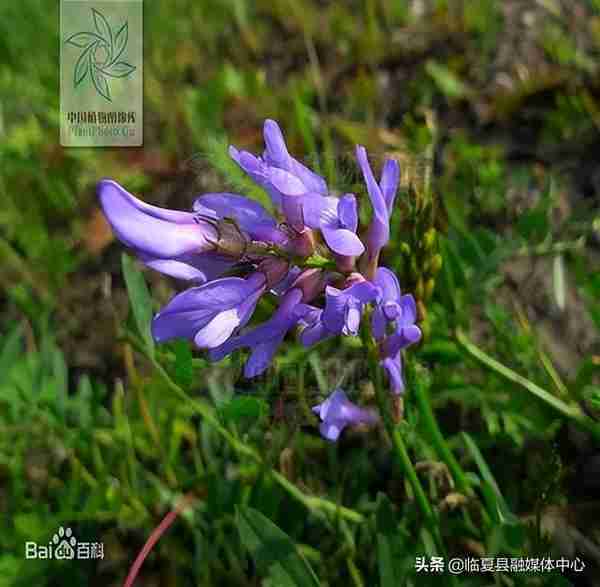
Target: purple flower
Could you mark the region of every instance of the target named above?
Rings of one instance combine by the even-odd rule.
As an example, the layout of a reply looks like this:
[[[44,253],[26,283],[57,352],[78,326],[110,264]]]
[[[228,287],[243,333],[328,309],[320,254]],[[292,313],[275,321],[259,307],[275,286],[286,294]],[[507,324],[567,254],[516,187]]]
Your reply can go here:
[[[376,265],[380,250],[389,242],[390,229],[390,217],[399,180],[399,167],[397,161],[389,159],[385,162],[379,185],[375,179],[367,157],[366,148],[357,145],[356,150],[357,160],[361,168],[373,209],[373,217],[367,233],[366,242],[368,260]]]
[[[196,212],[175,211],[154,206],[141,201],[112,180],[102,180],[97,187],[98,195],[105,214],[115,234],[123,243],[132,248],[141,261],[151,268],[177,278],[204,282],[215,278],[231,268],[237,261],[235,253],[243,249],[245,236],[233,227],[225,238],[221,233],[226,226],[221,222],[224,217],[232,218],[248,231],[249,238],[260,238],[269,231],[276,233],[276,223],[259,204],[236,194],[209,194],[197,200]],[[232,255],[223,254],[229,245]]]
[[[281,129],[275,121],[267,119],[264,124],[263,132],[266,145],[266,149],[262,157],[257,157],[246,151],[239,151],[232,145],[229,150],[230,155],[247,174],[259,185],[266,189],[275,205],[281,208],[289,225],[301,232],[304,228],[302,213],[302,202],[306,195],[327,195],[328,191],[326,182],[323,178],[306,167],[289,154]]]
[[[341,290],[332,286],[327,286],[325,290],[325,309],[321,310],[312,306],[306,306],[302,311],[301,325],[303,329],[300,336],[301,342],[306,346],[311,346],[329,337],[336,335],[357,336],[364,305],[376,300],[380,294],[379,288],[361,277],[358,282],[350,278],[346,281],[355,282]]]
[[[299,338],[301,342],[305,347],[309,347],[335,335],[336,334],[326,328],[322,320],[323,310],[312,306],[301,304],[297,311],[301,316],[299,323],[301,330]]]
[[[257,272],[244,279],[233,277],[218,279],[198,287],[191,288],[175,296],[155,317],[152,323],[152,334],[157,342],[164,342],[173,338],[180,337],[191,339],[200,348],[215,348],[227,341],[235,330],[244,326],[250,318],[260,297],[266,291],[267,281],[263,273]]]
[[[403,390],[401,351],[422,337],[416,322],[416,306],[412,295],[403,295],[394,272],[378,266],[380,252],[390,239],[390,218],[399,181],[398,162],[386,159],[379,182],[375,179],[364,147],[357,146],[356,155],[374,211],[364,242],[357,236],[358,220],[357,200],[352,193],[333,198],[324,179],[290,156],[280,127],[272,120],[264,121],[265,150],[261,157],[230,147],[230,155],[252,179],[266,190],[286,220],[280,224],[259,203],[233,193],[207,193],[196,198],[191,212],[167,210],[141,202],[113,181],[105,180],[98,184],[98,194],[103,208],[116,236],[132,249],[146,265],[172,276],[204,283],[175,296],[153,319],[152,334],[159,343],[179,336],[192,340],[198,347],[209,349],[211,360],[218,360],[245,346],[251,349],[243,374],[252,378],[266,370],[287,333],[298,324],[301,328],[300,339],[306,347],[333,336],[358,336],[365,307],[371,304],[371,329],[379,349],[380,364],[388,374],[394,393]],[[354,406],[340,389],[316,409],[322,420],[321,433],[334,440],[348,423],[374,422],[374,413]],[[269,292],[280,304],[268,321],[244,331],[261,296]]]
[[[246,333],[229,340],[219,347],[212,350],[210,355],[212,360],[220,360],[235,350],[240,348],[247,347],[252,348],[251,353],[244,369],[244,375],[248,378],[258,376],[268,368],[277,349],[282,342],[288,331],[295,326],[301,316],[294,310],[301,301],[304,293],[298,288],[293,288],[283,295],[280,305],[269,320]]]
[[[200,260],[197,265],[190,265],[190,255],[206,253],[214,251],[218,237],[217,230],[213,224],[197,217],[194,213],[169,210],[147,204],[136,198],[117,183],[111,180],[104,180],[98,183],[97,192],[106,217],[117,237],[125,244],[130,247],[148,264],[159,259],[164,262],[156,264],[158,268],[170,274],[174,272],[186,276],[184,265],[188,265],[187,274],[188,278],[200,278],[203,268]],[[169,264],[165,263],[166,259],[175,263]]]
[[[358,217],[356,199],[353,194],[346,194],[339,198],[319,196],[313,196],[305,199],[302,208],[303,216],[306,226],[320,230],[329,248],[338,255],[347,256],[358,256],[364,252],[364,245],[356,234],[358,223]]]
[[[361,408],[350,401],[343,390],[338,388],[322,403],[312,408],[312,411],[318,415],[322,422],[320,425],[320,432],[323,437],[331,441],[336,441],[343,430],[346,426],[363,424],[372,425],[378,422],[378,415],[374,410]]]
[[[379,289],[370,282],[364,280],[342,290],[329,286],[325,289],[326,297],[325,307],[321,319],[326,329],[333,333],[353,336],[357,336],[364,304],[372,302],[380,295]]]
[[[375,331],[380,328],[374,324],[381,319],[375,319],[375,313],[373,317],[372,326],[376,339],[380,340],[381,365],[387,372],[393,393],[399,394],[404,390],[404,384],[402,376],[402,365],[401,350],[419,341],[422,335],[419,327],[415,324],[417,317],[416,304],[413,296],[409,294],[401,295],[398,286],[398,295],[395,301],[389,300],[381,302],[375,312],[380,311],[383,315],[383,320],[389,320],[394,326],[395,330],[392,334],[385,336],[385,331]],[[386,275],[385,280],[391,283],[390,275],[394,277],[393,273],[384,268],[380,268],[377,276]],[[382,300],[390,293],[385,291]],[[385,273],[381,270],[385,269]]]
[[[374,338],[379,341],[384,338],[387,330],[387,325],[395,320],[398,316],[400,312],[401,290],[397,277],[392,271],[384,267],[379,267],[372,282],[380,288],[381,292],[381,297],[375,307],[371,317],[371,328]]]

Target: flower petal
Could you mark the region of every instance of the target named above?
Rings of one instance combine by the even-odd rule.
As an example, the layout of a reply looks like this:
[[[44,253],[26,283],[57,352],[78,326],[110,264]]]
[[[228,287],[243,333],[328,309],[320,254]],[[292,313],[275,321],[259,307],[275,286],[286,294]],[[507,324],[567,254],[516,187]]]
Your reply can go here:
[[[278,124],[273,120],[267,119],[264,124],[263,131],[266,147],[267,147],[264,155],[265,162],[269,165],[283,169],[293,174],[302,182],[306,189],[305,191],[310,191],[325,195],[327,194],[327,186],[325,180],[320,176],[312,171],[297,160],[289,155],[283,134]]]
[[[229,193],[210,193],[199,196],[194,202],[193,209],[199,212],[203,212],[207,209],[212,211],[220,218],[230,218],[236,221],[240,228],[252,236],[256,227],[274,227],[278,226],[275,220],[260,203],[240,195]]]
[[[387,348],[386,354],[393,357],[403,349],[419,341],[422,335],[418,326],[414,325],[400,328],[394,333],[388,337],[384,344]]]
[[[302,300],[302,291],[296,288],[287,292],[282,298],[280,305],[270,319],[251,330],[227,341],[218,347],[211,350],[209,358],[213,361],[220,360],[239,348],[246,347],[256,348],[271,341],[277,341],[277,347],[285,336],[289,329],[293,327],[301,317],[293,311]],[[261,353],[267,353],[263,348],[254,360],[259,362]],[[249,370],[254,372],[254,367],[250,366]]]
[[[263,126],[263,134],[267,150],[267,164],[289,170],[290,156],[286,146],[285,140],[282,132],[276,121],[270,119],[266,119]]]
[[[398,394],[402,393],[404,390],[404,383],[402,375],[402,362],[400,352],[394,358],[388,357],[382,361],[382,366],[386,371],[390,382],[390,386],[393,393]]]
[[[244,367],[244,376],[247,378],[253,378],[263,373],[269,366],[277,349],[283,340],[285,332],[278,336],[268,340],[255,346],[252,351],[250,356]]]
[[[337,212],[340,224],[342,228],[345,228],[353,232],[356,232],[358,225],[358,219],[357,204],[355,196],[352,194],[345,194],[338,199]]]
[[[375,275],[374,282],[382,289],[382,300],[400,302],[401,291],[398,279],[394,272],[385,267],[379,267]]]
[[[389,214],[391,215],[400,177],[400,168],[398,162],[393,159],[386,159],[381,175],[380,186]]]
[[[389,215],[386,202],[379,185],[375,180],[367,156],[365,148],[361,146],[357,146],[356,151],[357,160],[361,168],[373,209],[373,217],[367,235],[367,246],[372,256],[377,254],[380,249],[389,241]]]
[[[198,348],[214,348],[223,344],[240,324],[240,319],[237,309],[233,308],[219,313],[215,317],[195,334],[194,342]]]
[[[330,224],[335,228],[337,225],[337,211],[338,199],[334,197],[326,197],[315,194],[309,196],[304,198],[302,203],[303,209],[303,216],[305,225],[313,229],[319,229],[323,222]]]
[[[263,185],[268,179],[266,175],[267,170],[265,164],[258,158],[247,151],[240,151],[233,146],[229,146],[229,155],[254,181],[260,185]]]
[[[333,442],[337,441],[341,433],[347,424],[345,422],[333,421],[327,421],[321,423],[319,429],[321,434],[324,438]]]
[[[328,226],[323,226],[321,230],[322,234],[329,248],[337,254],[347,256],[360,256],[365,250],[363,243],[355,233],[350,230],[342,228],[331,228]]]
[[[339,388],[332,392],[326,400],[311,409],[322,421],[320,427],[320,431],[323,436],[330,440],[336,440],[339,436],[341,432],[347,425],[368,424],[374,424],[378,421],[379,417],[373,410],[361,408],[350,401],[343,390]]]
[[[362,304],[353,297],[346,306],[345,319],[345,323],[342,332],[344,335],[351,336],[357,336],[359,328],[362,310]]]
[[[97,193],[102,203],[106,200],[110,204],[111,199],[115,198],[127,200],[129,204],[145,214],[153,217],[171,222],[185,224],[190,224],[194,223],[193,214],[189,212],[166,209],[149,204],[135,197],[114,180],[104,179],[99,182],[97,186]]]
[[[205,252],[212,249],[216,240],[216,233],[213,227],[205,222],[197,222],[192,213],[164,210],[144,203],[130,194],[115,182],[104,180],[98,184],[98,194],[105,214],[116,236],[125,244],[144,254],[159,258],[171,258],[194,252]]]
[[[154,318],[151,325],[152,335],[156,342],[160,343],[165,342],[174,338],[186,338],[191,339],[195,336],[199,329],[203,328],[213,317],[214,312],[206,308],[201,308],[196,310],[191,310],[184,312],[166,313],[168,314],[158,313]]]
[[[417,310],[416,303],[414,297],[410,294],[405,294],[399,299],[399,303],[401,308],[401,314],[398,322],[400,326],[407,326],[411,325],[415,323],[417,319]]]
[[[305,327],[300,334],[299,338],[301,343],[306,347],[312,346],[335,335],[327,329],[323,323],[320,321],[312,325]]]
[[[162,259],[150,256],[143,253],[138,253],[138,258],[146,265],[155,270],[175,278],[180,279],[194,281],[201,283],[215,279],[234,266],[236,262],[209,252],[208,253],[183,255],[173,259]]]
[[[346,308],[349,301],[353,298],[363,303],[367,303],[375,300],[381,291],[369,281],[362,281],[344,290],[340,290],[331,286],[327,286],[325,291],[326,295],[326,304],[322,316],[322,320],[327,329],[334,333],[341,334],[346,323]]]
[[[371,315],[371,330],[374,337],[378,342],[383,339],[386,333],[387,321],[380,306],[377,306]]]
[[[269,171],[269,179],[275,189],[282,194],[290,196],[299,196],[305,194],[307,191],[303,183],[294,175],[282,169],[271,167]]]

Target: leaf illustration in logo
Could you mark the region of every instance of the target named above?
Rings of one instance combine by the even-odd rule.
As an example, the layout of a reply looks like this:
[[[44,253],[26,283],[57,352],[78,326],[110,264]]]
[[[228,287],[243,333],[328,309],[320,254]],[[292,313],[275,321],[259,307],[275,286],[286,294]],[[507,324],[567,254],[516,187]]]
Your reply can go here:
[[[113,38],[111,29],[109,24],[104,16],[100,12],[93,8],[92,9],[95,27],[97,31],[100,35],[108,44],[107,48],[109,52],[109,63],[112,59],[113,47]]]
[[[87,48],[82,52],[77,61],[74,70],[74,86],[77,86],[85,79],[90,68],[91,57],[99,44],[99,40],[87,46]]]
[[[113,47],[114,51],[112,60],[109,65],[111,65],[119,59],[125,49],[127,45],[128,39],[128,24],[126,21],[119,30],[114,37],[114,45]]]
[[[110,93],[110,89],[107,81],[104,75],[100,69],[91,64],[91,68],[92,80],[95,87],[99,94],[103,96],[107,101],[112,101]]]
[[[101,40],[99,36],[95,33],[87,32],[79,32],[81,33],[76,33],[71,36],[64,42],[80,48],[86,48],[91,43]]]
[[[123,61],[121,61],[111,65],[110,67],[102,69],[102,72],[107,75],[117,78],[126,77],[132,73],[136,68],[130,64]]]
[[[108,101],[112,101],[109,84],[106,77],[119,78],[126,78],[137,68],[126,61],[119,61],[126,48],[128,41],[128,23],[126,22],[122,25],[114,36],[111,28],[107,20],[101,12],[92,8],[92,14],[96,32],[78,32],[65,39],[65,43],[83,49],[75,65],[74,74],[74,86],[78,86],[90,74],[92,82],[97,92]],[[105,57],[102,53],[96,55],[98,48],[107,53]]]

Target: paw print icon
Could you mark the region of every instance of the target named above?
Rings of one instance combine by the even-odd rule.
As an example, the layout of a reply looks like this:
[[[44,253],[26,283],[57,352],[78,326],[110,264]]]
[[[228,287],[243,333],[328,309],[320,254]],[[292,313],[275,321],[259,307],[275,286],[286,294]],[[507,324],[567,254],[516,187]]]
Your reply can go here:
[[[71,528],[67,527],[66,529],[61,526],[53,536],[52,541],[56,545],[54,553],[56,559],[73,559],[75,556],[75,548],[77,541],[72,532]]]

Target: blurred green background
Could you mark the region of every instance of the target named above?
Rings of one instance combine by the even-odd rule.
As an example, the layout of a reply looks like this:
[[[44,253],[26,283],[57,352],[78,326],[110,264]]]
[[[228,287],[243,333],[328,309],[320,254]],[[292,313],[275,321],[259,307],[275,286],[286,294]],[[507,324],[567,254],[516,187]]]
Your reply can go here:
[[[278,119],[292,152],[325,175],[333,185],[357,184],[351,150],[356,142],[368,146],[377,168],[383,155],[399,158],[404,175],[387,262],[419,300],[426,340],[414,353],[449,446],[480,489],[465,503],[459,498],[409,393],[405,402],[406,436],[429,496],[440,508],[439,522],[449,553],[458,556],[579,556],[587,562],[585,573],[464,575],[460,585],[596,585],[600,574],[600,454],[596,443],[477,356],[477,348],[556,396],[579,406],[596,419],[600,411],[600,3],[596,0],[415,1],[215,0],[144,2],[144,146],[140,148],[62,148],[59,143],[59,3],[23,0],[0,5],[0,512],[0,585],[119,585],[150,532],[186,492],[197,498],[156,546],[142,568],[139,585],[289,585],[278,564],[251,549],[247,533],[257,509],[291,537],[272,552],[310,565],[323,585],[438,585],[444,578],[414,574],[415,556],[432,554],[432,541],[385,441],[375,433],[347,433],[336,447],[319,438],[310,408],[342,379],[355,398],[370,399],[373,387],[353,341],[326,343],[311,355],[294,342],[285,345],[268,376],[256,382],[242,380],[239,357],[213,366],[183,343],[153,348],[147,341],[147,318],[181,286],[125,260],[99,210],[94,191],[97,180],[109,176],[152,203],[185,210],[197,193],[249,187],[226,155],[228,143],[260,153],[262,120]],[[88,561],[24,560],[24,541],[47,543],[59,526],[70,526],[79,540],[104,542],[105,559]],[[172,391],[172,383],[193,397],[204,398],[223,427],[263,456],[260,466],[240,453]],[[274,481],[273,470],[311,496],[323,496],[361,512],[363,523],[323,516]]]

